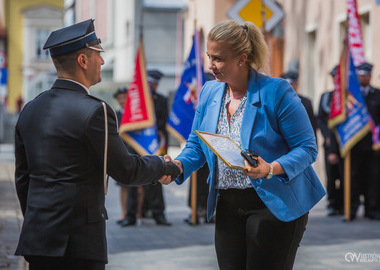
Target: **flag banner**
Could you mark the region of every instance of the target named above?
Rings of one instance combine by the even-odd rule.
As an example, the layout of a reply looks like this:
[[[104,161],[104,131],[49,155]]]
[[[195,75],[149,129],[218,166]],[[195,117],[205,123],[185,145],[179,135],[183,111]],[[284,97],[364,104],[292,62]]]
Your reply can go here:
[[[345,46],[342,52],[338,66],[336,75],[334,77],[334,82],[335,88],[332,94],[331,109],[329,116],[328,122],[328,126],[331,130],[338,124],[344,122],[346,119],[346,108],[345,106],[346,102],[345,89],[346,85],[344,77],[345,79],[346,62],[347,58],[345,56],[347,53],[348,48]]]
[[[362,35],[361,30],[359,17],[357,8],[357,4],[356,0],[347,0],[347,4],[348,26],[348,40],[350,49],[353,59],[355,67],[365,62],[365,57],[364,52]]]
[[[199,40],[199,35],[196,30],[193,39],[193,44],[188,58],[184,65],[183,73],[181,78],[181,82],[176,92],[168,119],[167,124],[167,130],[177,139],[182,143],[185,143],[191,131],[192,124],[195,113],[195,106],[197,106],[199,94],[205,80],[205,76],[203,71]]]
[[[144,55],[143,44],[141,39],[137,52],[135,63],[135,70],[133,78],[128,88],[123,116],[120,125],[120,132],[131,131],[153,126],[155,124],[154,107],[149,87],[148,88],[147,77]]]
[[[158,155],[160,151],[160,147],[159,142],[156,126],[143,129],[121,133],[121,136],[126,143],[128,143],[140,156],[151,154]]]
[[[0,68],[0,104],[6,104],[7,92],[7,69],[5,68]],[[1,54],[1,50],[0,52]]]
[[[376,126],[371,116],[369,120],[370,122],[370,127],[372,134],[372,143],[373,141],[372,148],[375,152],[376,151],[380,150],[380,126]]]
[[[367,134],[369,130],[369,113],[368,113],[364,98],[360,90],[360,85],[357,77],[353,60],[352,56],[348,50],[347,60],[348,64],[344,69],[342,73],[347,76],[343,76],[342,81],[347,81],[347,99],[345,104],[347,113],[345,121],[341,123],[336,126],[336,133],[338,137],[340,146],[341,155],[344,157],[351,148]]]
[[[129,85],[127,93],[123,116],[121,121],[119,133],[123,140],[131,146],[139,155],[158,154],[159,148],[159,143],[154,112],[154,106],[150,90],[148,86],[143,45],[142,38],[137,52],[135,63],[135,70],[132,82]]]
[[[349,46],[353,59],[355,67],[365,62],[365,56],[361,29],[357,6],[357,0],[347,0],[348,27],[348,38]],[[372,134],[372,138],[373,144],[372,146],[374,150],[379,150],[380,148],[379,135],[379,131],[380,127],[375,125],[373,119],[369,114],[370,127]]]

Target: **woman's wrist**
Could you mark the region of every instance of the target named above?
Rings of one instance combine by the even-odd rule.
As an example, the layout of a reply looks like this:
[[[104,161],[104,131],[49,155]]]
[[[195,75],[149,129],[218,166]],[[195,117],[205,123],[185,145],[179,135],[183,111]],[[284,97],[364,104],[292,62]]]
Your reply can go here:
[[[181,174],[183,174],[184,169],[183,168],[182,162],[179,160],[173,160],[173,161],[180,169]]]
[[[268,174],[264,177],[267,179],[271,179],[273,175],[273,167],[272,163],[269,163],[269,170]]]

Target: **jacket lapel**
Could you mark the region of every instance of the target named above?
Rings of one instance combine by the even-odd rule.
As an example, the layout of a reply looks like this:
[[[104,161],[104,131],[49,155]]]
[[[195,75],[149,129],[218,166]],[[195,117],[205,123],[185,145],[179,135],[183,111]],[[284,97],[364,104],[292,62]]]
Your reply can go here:
[[[207,125],[204,131],[212,133],[216,133],[217,130],[218,120],[221,109],[223,95],[226,85],[225,83],[221,83],[220,85],[219,83],[217,88],[216,86],[214,97],[210,103],[207,110],[209,112],[205,114]],[[213,164],[214,167],[215,165],[215,157],[216,157],[213,153],[211,149],[208,149],[208,153],[209,159],[212,162],[208,164]]]
[[[206,129],[205,131],[212,133],[216,133],[217,129],[218,120],[221,108],[223,95],[226,84],[222,83],[217,85],[219,86],[214,90],[215,94],[213,99],[210,103],[208,109],[206,110],[210,111],[204,116],[208,118],[207,120],[206,120],[208,124],[205,128]]]
[[[241,129],[241,143],[242,149],[249,149],[249,144],[251,137],[256,116],[257,108],[260,103],[260,82],[259,77],[260,79],[260,74],[256,71],[252,69],[250,77],[247,95],[247,101],[243,117]]]

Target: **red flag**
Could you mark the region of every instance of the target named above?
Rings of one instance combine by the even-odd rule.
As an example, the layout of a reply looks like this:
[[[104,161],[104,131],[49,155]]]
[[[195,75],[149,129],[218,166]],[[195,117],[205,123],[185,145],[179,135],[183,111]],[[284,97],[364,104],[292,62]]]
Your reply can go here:
[[[348,40],[350,49],[353,59],[354,63],[356,67],[361,64],[365,62],[365,58],[361,30],[359,17],[357,8],[357,4],[356,0],[347,0],[347,4],[348,26]]]
[[[349,48],[345,45],[341,54],[341,55],[337,70],[337,74],[335,75],[334,80],[335,88],[333,92],[332,97],[331,109],[328,121],[328,126],[331,130],[337,125],[345,121],[346,117],[346,79],[347,61],[347,57]]]
[[[135,70],[134,74],[133,79],[129,85],[126,97],[125,107],[120,126],[120,133],[135,130],[151,127],[155,124],[155,120],[153,103],[149,88],[147,82],[147,76],[145,64],[144,52],[142,38],[140,44],[137,50],[136,58],[135,63]]]

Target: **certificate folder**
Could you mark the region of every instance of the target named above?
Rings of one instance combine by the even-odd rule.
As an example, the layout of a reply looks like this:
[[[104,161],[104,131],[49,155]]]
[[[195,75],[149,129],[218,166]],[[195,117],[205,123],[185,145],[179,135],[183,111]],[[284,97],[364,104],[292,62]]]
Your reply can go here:
[[[199,137],[213,152],[219,158],[225,163],[228,168],[239,169],[237,170],[242,170],[247,167],[245,167],[244,159],[241,155],[241,150],[237,144],[233,140],[227,136],[201,131],[196,130],[195,132]]]

